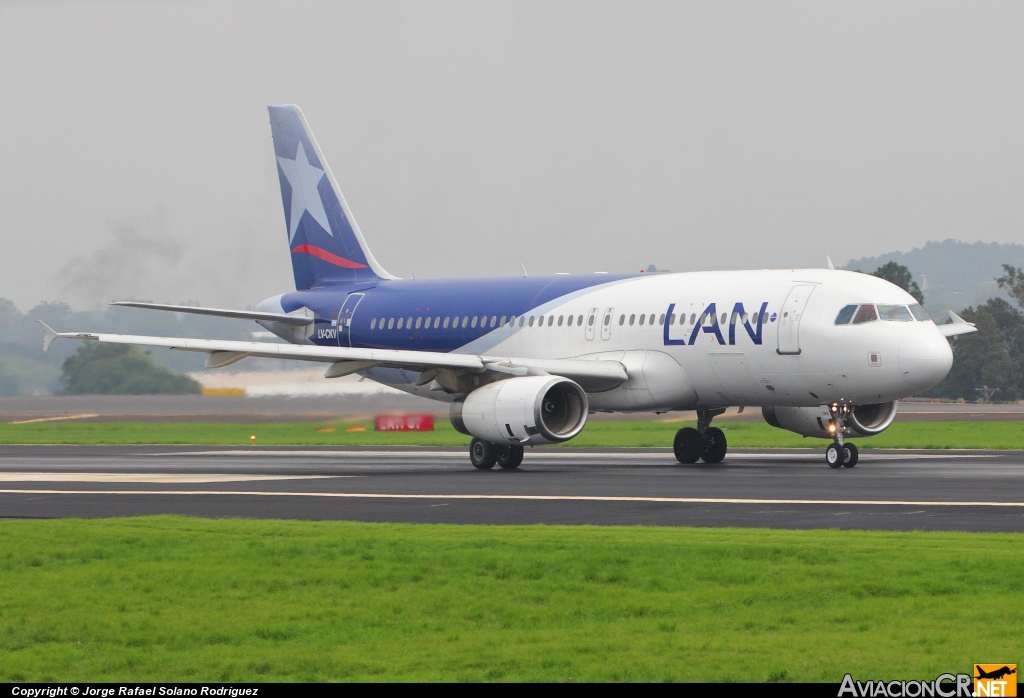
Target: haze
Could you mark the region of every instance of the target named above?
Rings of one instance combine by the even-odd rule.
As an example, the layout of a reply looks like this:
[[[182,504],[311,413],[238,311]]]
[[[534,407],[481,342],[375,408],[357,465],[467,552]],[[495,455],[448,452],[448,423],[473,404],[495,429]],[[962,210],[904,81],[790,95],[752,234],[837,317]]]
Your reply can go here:
[[[920,246],[930,240],[1023,241],[1024,140],[1024,5],[1016,3],[502,2],[36,2],[0,2],[0,132],[3,144],[0,165],[0,293],[25,310],[46,299],[86,309],[122,297],[241,308],[293,287],[266,105],[296,102],[304,111],[376,257],[392,274],[430,277],[529,273],[631,271],[653,264],[674,270],[815,266]]]

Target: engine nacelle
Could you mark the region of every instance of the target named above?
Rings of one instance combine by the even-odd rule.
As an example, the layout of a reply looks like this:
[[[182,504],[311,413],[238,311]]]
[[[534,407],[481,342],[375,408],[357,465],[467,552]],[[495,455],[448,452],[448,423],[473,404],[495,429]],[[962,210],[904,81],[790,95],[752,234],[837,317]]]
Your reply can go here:
[[[833,438],[828,429],[828,424],[831,418],[827,409],[818,407],[762,407],[762,414],[766,422],[772,426],[784,429],[806,436],[825,438]],[[863,436],[876,435],[890,426],[896,415],[898,407],[898,401],[854,406],[845,416],[846,425],[850,432]]]
[[[588,415],[588,401],[585,391],[575,382],[562,377],[544,375],[509,378],[486,385],[471,392],[451,406],[450,419],[456,430],[493,443],[559,443],[571,439],[582,430]]]

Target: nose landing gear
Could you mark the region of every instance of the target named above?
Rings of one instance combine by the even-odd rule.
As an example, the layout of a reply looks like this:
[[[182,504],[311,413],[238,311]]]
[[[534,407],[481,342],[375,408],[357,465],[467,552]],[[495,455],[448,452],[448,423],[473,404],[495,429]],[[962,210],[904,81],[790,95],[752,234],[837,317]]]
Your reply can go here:
[[[842,467],[853,468],[859,460],[859,451],[854,443],[845,443],[845,434],[847,430],[845,423],[845,418],[850,409],[847,405],[833,405],[829,408],[833,418],[828,425],[828,429],[835,437],[835,441],[826,448],[826,462],[830,468],[838,469]]]

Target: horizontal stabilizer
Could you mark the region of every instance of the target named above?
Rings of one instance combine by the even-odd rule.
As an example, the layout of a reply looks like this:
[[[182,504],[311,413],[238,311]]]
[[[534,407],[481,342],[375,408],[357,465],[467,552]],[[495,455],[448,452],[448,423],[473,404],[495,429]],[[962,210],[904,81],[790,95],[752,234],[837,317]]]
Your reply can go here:
[[[112,306],[132,307],[168,311],[260,321],[275,322],[295,326],[305,326],[313,323],[315,318],[298,315],[291,315],[287,314],[212,308],[125,301],[112,302]]]

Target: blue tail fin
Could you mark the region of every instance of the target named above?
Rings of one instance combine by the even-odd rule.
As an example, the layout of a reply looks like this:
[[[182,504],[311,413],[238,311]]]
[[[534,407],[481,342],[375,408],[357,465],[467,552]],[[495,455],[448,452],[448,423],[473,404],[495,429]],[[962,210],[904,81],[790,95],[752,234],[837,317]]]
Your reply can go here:
[[[269,106],[271,125],[296,288],[300,290],[334,284],[353,283],[378,279],[395,278],[384,270],[372,255],[325,160],[301,110],[295,105]]]

